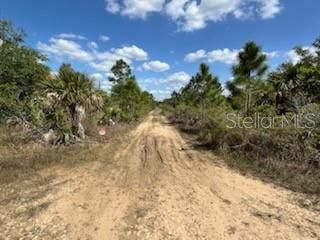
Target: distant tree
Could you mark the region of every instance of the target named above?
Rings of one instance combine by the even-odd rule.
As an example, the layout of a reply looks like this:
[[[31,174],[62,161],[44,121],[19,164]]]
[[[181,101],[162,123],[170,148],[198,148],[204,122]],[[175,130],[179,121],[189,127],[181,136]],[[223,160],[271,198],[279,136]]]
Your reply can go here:
[[[144,112],[150,110],[154,104],[154,100],[153,95],[145,91],[142,91],[132,72],[131,68],[126,62],[122,60],[118,60],[112,68],[111,70],[114,76],[108,79],[114,84],[111,90],[111,102],[115,104],[120,111],[121,119],[126,121],[130,121],[135,120]]]
[[[175,108],[179,103],[182,107],[184,105],[188,108],[192,108],[196,107],[200,112],[200,116],[196,116],[195,119],[200,119],[201,124],[205,124],[206,114],[209,108],[212,108],[221,104],[225,99],[222,95],[222,88],[218,78],[211,73],[208,65],[204,63],[200,65],[198,73],[194,76],[191,79],[186,86],[181,89],[180,94],[173,92],[171,99],[171,103]],[[181,112],[181,117],[188,115],[185,113]]]
[[[266,72],[268,68],[266,64],[267,57],[262,51],[260,46],[259,46],[254,42],[249,42],[245,44],[245,45],[243,50],[239,53],[238,58],[238,63],[233,66],[233,72],[234,80],[227,83],[227,87],[231,94],[231,99],[234,106],[239,108],[240,107],[236,102],[244,103],[244,114],[247,115],[249,114],[252,104],[252,100],[253,94],[256,94],[258,90],[257,86],[262,77]]]
[[[127,79],[126,81],[122,81],[113,86],[111,93],[111,95],[112,101],[118,105],[121,111],[121,116],[122,120],[128,121],[135,120],[138,118],[141,104],[141,95],[142,93],[140,88],[138,84],[135,79]]]
[[[169,101],[174,108],[176,108],[177,105],[179,101],[180,94],[178,92],[174,91],[173,91],[171,95],[171,99],[170,97]]]
[[[189,82],[182,90],[181,94],[183,99],[187,102],[200,107],[203,109],[207,107],[211,104],[216,104],[222,100],[222,90],[220,82],[219,84],[219,79],[211,74],[209,66],[205,64],[200,64],[199,71]]]
[[[116,61],[115,65],[111,68],[111,71],[113,75],[112,77],[109,77],[109,81],[115,84],[121,82],[121,81],[125,81],[129,79],[133,79],[135,78],[132,72],[131,68],[124,60],[120,59],[121,60]]]

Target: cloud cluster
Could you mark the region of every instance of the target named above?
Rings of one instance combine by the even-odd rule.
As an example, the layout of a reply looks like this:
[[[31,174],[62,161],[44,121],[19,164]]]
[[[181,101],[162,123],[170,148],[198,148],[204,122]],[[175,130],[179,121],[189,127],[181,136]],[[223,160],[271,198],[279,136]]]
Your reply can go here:
[[[191,78],[191,76],[187,73],[183,71],[178,72],[172,73],[163,78],[149,78],[143,79],[143,82],[149,84],[151,83],[155,85],[163,84],[168,87],[173,88],[179,88],[187,83]]]
[[[190,53],[185,56],[185,61],[188,62],[194,62],[202,60],[203,61],[207,61],[211,63],[215,62],[219,62],[227,64],[231,64],[235,63],[240,50],[235,49],[233,50],[226,48],[224,49],[218,49],[207,52],[206,51],[202,49],[195,52]]]
[[[134,61],[144,61],[148,59],[148,53],[144,50],[134,45],[130,46],[125,46],[121,48],[112,48],[111,50],[103,52],[97,52],[99,51],[94,52],[95,57],[95,61],[94,62],[90,62],[89,65],[98,71],[109,72],[111,68],[117,60],[122,59],[128,63],[129,64],[130,64]]]
[[[187,73],[184,71],[178,71],[180,72],[169,73],[171,74],[166,74],[165,77],[155,78],[147,78],[142,80],[142,82],[149,84],[159,85],[166,86],[166,87],[172,89],[170,90],[178,89],[185,85],[191,78],[191,76]]]
[[[110,81],[108,80],[109,74],[101,73],[94,73],[90,75],[90,78],[94,80],[94,84],[95,83],[97,87],[101,87],[103,89],[110,90],[112,87],[112,85]]]
[[[170,65],[167,63],[159,61],[149,61],[151,62],[147,62],[142,65],[142,69],[146,71],[159,72],[164,72],[170,70]]]
[[[110,39],[110,37],[105,35],[101,35],[99,38],[100,41],[104,42],[108,42]]]
[[[165,83],[169,84],[173,86],[177,86],[181,87],[181,85],[183,85],[187,83],[191,78],[191,76],[185,72],[184,71],[180,71],[180,72],[173,73],[163,80],[163,83]]]
[[[67,39],[80,40],[86,40],[86,38],[84,36],[72,33],[62,33],[55,36],[57,38]]]
[[[281,10],[280,0],[203,0],[199,1],[195,0],[126,0],[105,0],[107,5],[106,10],[111,13],[115,14],[119,14],[133,18],[138,18],[145,19],[151,13],[159,12],[166,15],[179,25],[179,30],[186,31],[193,31],[205,28],[209,22],[216,22],[221,21],[230,16],[242,19],[252,17],[258,17],[264,19],[274,18]]]
[[[216,49],[208,52],[202,49],[189,53],[185,56],[185,61],[190,63],[200,61],[205,61],[211,63],[217,62],[229,65],[236,63],[238,55],[241,50],[242,49],[233,49],[226,48],[222,49]],[[276,50],[271,52],[264,52],[264,53],[269,59],[274,58],[279,56],[279,54]]]
[[[97,42],[92,41],[80,42],[80,35],[73,34],[59,34],[49,39],[48,43],[38,42],[37,47],[41,52],[61,62],[65,61],[78,62],[90,67],[95,72],[89,76],[94,80],[96,84],[107,90],[111,88],[108,78],[112,75],[110,70],[117,60],[122,59],[131,65],[136,62],[143,62],[140,68],[145,71],[158,72],[164,72],[170,70],[170,66],[168,63],[159,61],[148,61],[149,57],[147,52],[143,49],[135,45],[124,46],[117,48],[112,48],[106,51],[101,51]],[[181,81],[185,81],[190,77],[183,72],[182,72],[169,75],[167,79],[157,79],[156,81],[160,83],[176,84]],[[100,36],[99,41],[106,41],[107,39]]]
[[[41,51],[48,55],[63,58],[65,57],[72,60],[88,61],[92,61],[94,58],[92,54],[82,49],[81,45],[74,41],[64,39],[60,38],[51,38],[48,44],[47,44],[40,42],[37,44],[37,48]]]
[[[183,71],[172,73],[162,78],[151,78],[143,79],[142,81],[142,85],[146,85],[150,84],[152,85],[148,87],[144,87],[147,89],[151,89],[150,92],[155,96],[157,100],[162,100],[169,97],[173,91],[177,91],[187,84],[191,77],[189,74]],[[153,89],[156,85],[158,89]]]
[[[78,41],[83,39],[78,36],[80,35],[72,34],[59,34],[49,39],[48,43],[38,42],[37,47],[41,52],[56,59],[61,62],[66,61],[75,61],[83,63],[93,69],[96,73],[90,75],[91,78],[95,80],[96,84],[107,90],[111,88],[108,78],[111,75],[110,70],[117,60],[121,59],[125,60],[128,64],[132,64],[135,61],[144,61],[148,60],[148,54],[145,50],[134,45],[128,46],[123,46],[119,48],[113,48],[107,51],[100,51],[97,43],[93,41],[80,45]],[[100,37],[101,41],[106,41],[106,37],[104,40]]]
[[[48,43],[44,43],[40,42],[37,44],[37,48],[44,53],[48,55],[53,57],[57,57],[61,59],[73,60],[85,62],[97,70],[101,71],[108,72],[117,59],[121,59],[125,60],[130,64],[134,61],[144,61],[148,59],[148,53],[144,50],[134,45],[130,46],[124,46],[120,48],[113,48],[108,51],[99,51],[97,42],[88,42],[88,49],[84,49],[80,44],[75,41],[70,40],[66,39],[53,37],[49,41]]]

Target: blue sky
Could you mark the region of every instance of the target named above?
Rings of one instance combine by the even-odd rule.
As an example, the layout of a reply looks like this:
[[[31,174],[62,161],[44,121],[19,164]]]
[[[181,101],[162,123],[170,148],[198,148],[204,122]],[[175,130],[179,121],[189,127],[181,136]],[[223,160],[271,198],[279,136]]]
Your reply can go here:
[[[15,25],[24,28],[28,34],[27,44],[45,53],[49,58],[48,64],[55,72],[62,62],[72,63],[74,67],[101,81],[104,88],[110,88],[107,78],[110,73],[110,68],[116,59],[122,58],[129,62],[133,68],[141,86],[145,89],[151,91],[159,100],[170,95],[171,90],[176,90],[183,86],[197,70],[200,63],[205,62],[209,63],[214,74],[218,75],[222,83],[230,79],[230,67],[236,60],[236,55],[246,41],[253,40],[260,44],[268,55],[271,68],[275,68],[282,61],[295,61],[296,57],[290,50],[297,45],[310,47],[314,39],[320,35],[320,2],[316,0],[295,1],[289,0],[157,0],[43,0],[20,1],[16,0],[0,0],[0,17],[11,19]]]

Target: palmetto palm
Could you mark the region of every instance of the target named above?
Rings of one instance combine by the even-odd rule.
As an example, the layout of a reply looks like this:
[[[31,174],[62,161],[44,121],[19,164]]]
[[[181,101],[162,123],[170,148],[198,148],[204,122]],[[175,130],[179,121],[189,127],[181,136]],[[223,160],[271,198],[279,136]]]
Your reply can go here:
[[[69,112],[70,116],[70,120],[72,128],[72,133],[76,135],[82,139],[85,137],[84,129],[82,125],[81,121],[85,115],[86,110],[92,111],[97,109],[102,108],[103,101],[95,89],[92,81],[85,75],[77,72],[72,69],[70,65],[63,64],[61,67],[57,76],[49,79],[42,83],[46,93],[51,95],[53,98],[52,104],[57,106],[61,106]]]

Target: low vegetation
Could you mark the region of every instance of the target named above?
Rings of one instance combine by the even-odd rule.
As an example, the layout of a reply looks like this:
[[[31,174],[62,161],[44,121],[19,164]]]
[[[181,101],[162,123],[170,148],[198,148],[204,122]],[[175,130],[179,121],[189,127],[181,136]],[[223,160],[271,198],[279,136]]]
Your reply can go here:
[[[43,63],[47,58],[24,44],[25,33],[21,30],[15,29],[9,21],[1,20],[0,25],[0,34],[1,38],[0,55],[0,122],[7,125],[19,125],[38,138],[51,131],[50,140],[61,143],[78,141],[85,138],[87,129],[82,125],[86,118],[94,118],[95,123],[105,123],[111,120],[115,122],[128,122],[135,121],[153,107],[154,101],[152,95],[141,90],[128,64],[122,60],[117,61],[115,65],[111,70],[114,76],[109,79],[113,84],[111,94],[101,90],[99,86],[85,74],[77,71],[68,64],[63,64],[56,75]]]
[[[73,162],[82,158],[93,159],[96,144],[108,142],[112,136],[119,134],[123,129],[127,129],[140,119],[154,107],[154,100],[152,95],[147,92],[141,90],[129,65],[119,58],[111,70],[113,76],[109,79],[112,84],[112,88],[110,92],[103,91],[97,83],[87,75],[76,70],[69,64],[62,64],[57,73],[53,73],[51,69],[44,64],[47,59],[42,54],[26,45],[24,41],[26,35],[23,31],[14,27],[10,21],[0,19],[0,134],[0,182],[10,181],[21,176],[21,169],[26,172],[38,169],[45,165],[63,162]],[[107,136],[99,136],[98,131],[101,127],[106,130]],[[92,147],[87,151],[88,143]]]
[[[173,122],[177,123],[181,129],[196,136],[198,142],[222,155],[228,164],[245,172],[249,171],[268,180],[273,180],[295,191],[320,194],[320,64],[320,38],[314,42],[312,51],[298,47],[294,49],[299,58],[297,63],[285,62],[277,70],[268,71],[267,58],[260,46],[253,42],[247,42],[238,56],[238,61],[232,68],[233,80],[226,83],[227,93],[226,95],[218,77],[211,73],[208,65],[201,64],[198,73],[178,92],[173,92],[171,97],[163,102],[161,106]],[[141,89],[131,68],[124,60],[119,59],[111,69],[112,76],[108,79],[112,85],[111,92],[103,91],[97,83],[87,75],[74,69],[70,64],[62,64],[57,73],[53,73],[49,67],[45,65],[46,56],[24,44],[25,34],[22,30],[14,28],[10,21],[0,20],[0,27],[0,152],[0,169],[35,169],[49,163],[59,162],[63,159],[73,158],[74,153],[85,153],[87,144],[105,142],[109,139],[98,135],[98,130],[102,128],[107,130],[107,135],[127,124],[136,122],[157,105],[151,94]]]
[[[319,153],[320,141],[319,128],[320,118],[319,114],[320,106],[320,38],[313,43],[315,51],[311,51],[298,47],[295,50],[300,60],[295,64],[288,62],[282,64],[277,70],[270,72],[266,63],[267,57],[256,43],[248,41],[238,56],[238,63],[232,67],[233,80],[226,84],[229,94],[224,94],[218,78],[211,73],[209,67],[205,64],[201,64],[199,72],[191,79],[189,83],[178,92],[174,92],[170,99],[166,100],[162,106],[173,122],[177,123],[182,130],[195,135],[200,144],[214,150],[222,155],[228,164],[245,172],[249,171],[254,174],[261,176],[266,180],[271,180],[296,191],[314,194],[320,194],[320,164]]]

